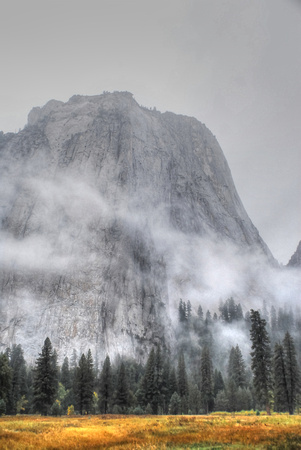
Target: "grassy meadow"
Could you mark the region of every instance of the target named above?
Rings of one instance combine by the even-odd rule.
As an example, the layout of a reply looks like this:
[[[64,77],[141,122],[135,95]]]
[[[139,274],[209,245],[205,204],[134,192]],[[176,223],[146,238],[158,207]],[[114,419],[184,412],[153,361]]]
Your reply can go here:
[[[291,416],[284,414],[262,415],[258,416],[239,413],[233,415],[225,413],[217,413],[206,416],[119,416],[115,415],[46,417],[40,416],[5,416],[0,418],[0,449],[97,449],[108,448],[137,449],[189,449],[208,448],[221,449],[228,448],[241,449],[246,448],[255,449],[301,449],[301,415]]]

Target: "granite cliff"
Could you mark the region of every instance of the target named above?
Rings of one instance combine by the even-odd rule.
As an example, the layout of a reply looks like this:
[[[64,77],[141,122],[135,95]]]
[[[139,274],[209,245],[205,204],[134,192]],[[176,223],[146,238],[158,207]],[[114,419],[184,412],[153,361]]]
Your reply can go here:
[[[74,96],[66,103],[52,100],[41,108],[34,108],[29,114],[27,126],[17,134],[0,134],[1,217],[0,336],[2,348],[15,342],[21,342],[27,354],[36,355],[46,335],[50,337],[55,347],[69,355],[74,347],[80,352],[89,348],[101,358],[106,352],[142,355],[152,343],[161,342],[173,345],[172,315],[180,295],[197,296],[200,291],[209,300],[210,282],[205,274],[209,263],[215,267],[219,284],[223,284],[223,272],[216,262],[220,253],[227,251],[231,261],[238,252],[262,256],[272,262],[271,254],[248,216],[236,191],[229,168],[218,142],[206,126],[192,118],[140,107],[129,92],[92,96]],[[252,281],[248,280],[239,290],[251,289]]]
[[[301,266],[301,241],[300,241],[295,252],[290,259],[290,260],[287,265],[289,267],[296,268],[300,268]]]

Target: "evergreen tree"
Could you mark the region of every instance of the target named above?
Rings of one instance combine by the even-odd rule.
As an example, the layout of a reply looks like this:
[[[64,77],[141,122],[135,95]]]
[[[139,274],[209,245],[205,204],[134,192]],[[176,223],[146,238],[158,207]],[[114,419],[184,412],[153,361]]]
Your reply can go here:
[[[102,370],[100,376],[99,392],[101,397],[100,396],[101,409],[104,414],[107,414],[108,410],[108,407],[111,399],[112,393],[112,375],[111,364],[109,356],[108,355],[105,359]]]
[[[271,325],[271,330],[274,334],[277,330],[277,315],[276,310],[274,306],[272,306],[271,309],[270,315],[271,321],[270,319]]]
[[[236,306],[233,298],[231,296],[231,298],[227,300],[228,312],[228,322],[230,323],[237,319],[236,308]]]
[[[71,377],[69,366],[69,361],[68,357],[65,357],[63,362],[61,370],[60,379],[61,382],[65,388],[67,390],[71,389],[72,386]]]
[[[178,378],[177,376],[178,381],[177,386],[178,384],[178,392],[181,398],[188,395],[188,389],[187,376],[185,362],[184,355],[183,351],[181,351],[179,356],[178,363]]]
[[[4,413],[6,412],[6,405],[8,401],[10,392],[11,390],[12,374],[12,370],[9,364],[9,360],[7,354],[1,352],[0,357],[0,401],[2,401],[3,414]]]
[[[253,382],[257,398],[266,406],[267,413],[270,414],[270,403],[271,377],[271,356],[269,336],[266,330],[266,321],[260,317],[259,311],[250,310],[251,329],[250,332],[252,344],[251,359],[252,357],[251,367],[253,374]]]
[[[222,321],[228,323],[229,319],[228,314],[228,307],[227,302],[223,303],[225,302],[220,301],[219,309],[220,313],[220,317]]]
[[[202,351],[201,358],[201,386],[200,391],[201,393],[203,406],[207,415],[213,408],[213,376],[212,363],[208,347],[204,347]]]
[[[187,310],[186,308],[187,314],[187,320],[189,321],[191,320],[192,312],[192,308],[191,303],[188,299],[187,306]]]
[[[181,300],[183,299],[180,299],[178,312],[179,314],[179,321],[180,323],[184,323],[185,322],[187,318],[186,311],[186,303]]]
[[[299,371],[297,362],[296,353],[295,347],[293,339],[289,333],[287,332],[283,341],[284,357],[285,364],[286,380],[288,395],[288,402],[289,414],[293,414],[296,403],[296,399],[298,391],[299,377]]]
[[[156,395],[156,387],[155,382],[156,384],[155,375],[155,369],[156,363],[155,352],[154,348],[152,348],[147,361],[146,366],[145,373],[143,379],[142,386],[144,397],[144,405],[145,407],[148,403],[152,408],[153,406],[153,402]]]
[[[205,322],[206,326],[210,325],[212,323],[212,319],[211,312],[208,310],[207,309]]]
[[[223,390],[218,391],[214,404],[214,410],[217,411],[228,411],[229,409],[228,402],[228,398],[226,394],[226,392],[223,388]]]
[[[153,398],[152,403],[153,412],[154,414],[158,414],[159,408],[163,408],[163,361],[162,357],[161,348],[159,344],[158,346],[155,355],[155,377],[154,382],[155,390],[155,394]]]
[[[51,360],[52,365],[53,369],[53,372],[56,374],[55,379],[55,387],[56,391],[58,390],[59,376],[60,376],[59,372],[58,359],[58,355],[56,349],[53,349],[53,352]]]
[[[273,363],[274,375],[274,410],[278,412],[283,412],[288,410],[288,392],[286,378],[286,374],[284,356],[283,346],[279,344],[275,344]]]
[[[236,393],[236,409],[237,411],[248,410],[252,409],[252,396],[250,391],[247,387],[247,389],[242,389],[240,387]]]
[[[188,414],[199,414],[201,407],[201,396],[200,392],[196,383],[191,382],[189,385],[189,390],[188,388],[189,393],[188,398]]]
[[[240,302],[237,306],[236,311],[236,320],[241,321],[239,320],[243,320],[244,316],[243,318],[243,313],[242,308]]]
[[[26,365],[21,345],[13,345],[10,355],[9,361],[12,372],[12,377],[11,388],[9,396],[9,400],[7,409],[7,413],[11,414],[15,414],[20,412],[23,407],[21,403],[20,403],[23,396],[23,401],[25,400],[25,396],[28,395],[28,392],[26,380]]]
[[[232,347],[230,352],[228,368],[228,378],[233,380],[238,388],[239,387],[243,388],[246,387],[246,372],[245,365],[241,351],[238,345],[235,346],[237,347]]]
[[[174,392],[170,400],[169,408],[169,412],[171,415],[175,415],[180,414],[181,410],[181,399],[177,392]]]
[[[174,392],[177,392],[178,394],[178,386],[177,381],[176,372],[174,367],[172,367],[170,372],[169,379],[169,397],[170,399]]]
[[[204,319],[203,310],[200,304],[197,311],[197,314],[201,322],[203,322]]]
[[[232,412],[236,411],[237,409],[237,386],[232,377],[227,381],[225,390],[226,394],[227,402],[227,411]]]
[[[54,355],[50,339],[47,337],[42,348],[42,351],[36,361],[36,366],[34,371],[33,394],[34,408],[42,414],[47,415],[49,414],[51,406],[54,402],[57,390],[57,368],[54,359]]]
[[[129,405],[129,392],[125,366],[123,362],[122,361],[118,372],[116,389],[115,400],[116,406],[117,404],[119,408],[121,413],[126,413],[127,409]]]
[[[93,361],[90,349],[85,357],[83,353],[79,361],[78,367],[76,368],[75,385],[75,390],[77,405],[78,409],[81,415],[85,410],[88,414],[91,410],[92,406],[94,387],[94,382]]]
[[[218,392],[224,389],[225,387],[223,378],[221,372],[216,369],[215,368],[214,374],[213,389],[214,397],[216,397]]]
[[[162,396],[163,410],[166,415],[168,412],[168,407],[170,400],[172,394],[170,394],[170,386],[171,382],[170,377],[170,362],[168,358],[166,358],[164,365],[163,363],[162,382]]]

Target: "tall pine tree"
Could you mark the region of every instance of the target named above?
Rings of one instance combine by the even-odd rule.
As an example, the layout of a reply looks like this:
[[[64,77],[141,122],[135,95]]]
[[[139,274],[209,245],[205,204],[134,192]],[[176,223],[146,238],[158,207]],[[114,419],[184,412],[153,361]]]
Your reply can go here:
[[[126,413],[129,405],[129,391],[125,365],[122,361],[118,371],[117,380],[117,381],[115,397],[115,401],[116,405],[118,405],[119,408],[121,413]]]
[[[207,346],[205,346],[202,351],[201,358],[201,378],[200,389],[203,407],[207,415],[211,411],[212,411],[214,403],[213,398],[213,371],[211,358],[209,350]]]
[[[108,355],[105,359],[102,370],[100,376],[99,390],[100,396],[100,403],[101,409],[104,414],[107,414],[110,400],[111,400],[112,392],[112,375],[111,364],[109,356]]]
[[[36,364],[34,372],[33,395],[34,406],[35,410],[45,415],[49,414],[51,406],[55,400],[58,383],[58,378],[56,361],[55,356],[50,339],[47,337],[42,348],[42,351],[36,361]]]
[[[296,399],[298,391],[299,377],[299,370],[297,362],[296,353],[295,347],[293,339],[289,333],[287,332],[283,341],[284,357],[285,364],[286,380],[288,395],[288,402],[289,414],[293,414],[296,403]]]
[[[28,395],[26,369],[26,365],[21,344],[17,345],[13,345],[12,349],[10,353],[10,366],[12,370],[12,380],[7,411],[10,414],[15,414],[21,412],[21,402],[22,396],[25,401],[25,396]]]
[[[230,352],[228,368],[228,378],[233,380],[237,387],[241,387],[242,388],[246,387],[246,373],[244,360],[240,349],[238,345],[235,346],[237,347],[232,347]]]
[[[94,379],[93,362],[92,358],[91,351],[89,350],[86,357],[83,353],[79,361],[78,367],[76,368],[75,385],[74,389],[75,391],[77,403],[77,407],[81,415],[84,411],[88,413],[92,410],[92,404],[94,388]]]
[[[288,411],[288,394],[286,378],[286,373],[284,357],[284,353],[283,346],[277,342],[274,349],[273,367],[274,375],[274,410],[278,412],[283,412]]]
[[[272,368],[270,344],[269,337],[266,328],[266,321],[260,317],[260,313],[257,311],[251,310],[250,314],[251,326],[250,334],[252,343],[252,347],[251,356],[252,360],[251,364],[251,368],[253,372],[253,382],[257,399],[265,405],[268,414],[270,414],[270,393],[272,386],[272,381],[271,372]]]

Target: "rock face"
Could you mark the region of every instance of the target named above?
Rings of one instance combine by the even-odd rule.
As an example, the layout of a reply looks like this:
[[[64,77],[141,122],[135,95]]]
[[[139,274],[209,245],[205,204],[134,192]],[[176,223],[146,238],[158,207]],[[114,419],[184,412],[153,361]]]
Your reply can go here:
[[[301,267],[301,241],[300,241],[296,250],[296,251],[292,256],[290,260],[287,265],[289,267],[294,267],[296,268]]]
[[[159,112],[140,107],[129,93],[109,93],[94,97],[74,96],[67,103],[51,100],[42,108],[35,108],[30,112],[27,126],[19,134],[0,135],[1,217],[1,294],[0,335],[2,347],[20,341],[27,353],[35,356],[47,334],[61,354],[70,354],[74,347],[79,353],[90,348],[101,357],[107,352],[141,355],[153,342],[172,344],[171,312],[182,286],[196,285],[191,276],[193,266],[198,264],[193,255],[202,253],[202,243],[210,237],[210,242],[226,242],[246,251],[261,252],[271,259],[271,255],[246,213],[236,191],[229,168],[217,141],[210,131],[194,118]]]

